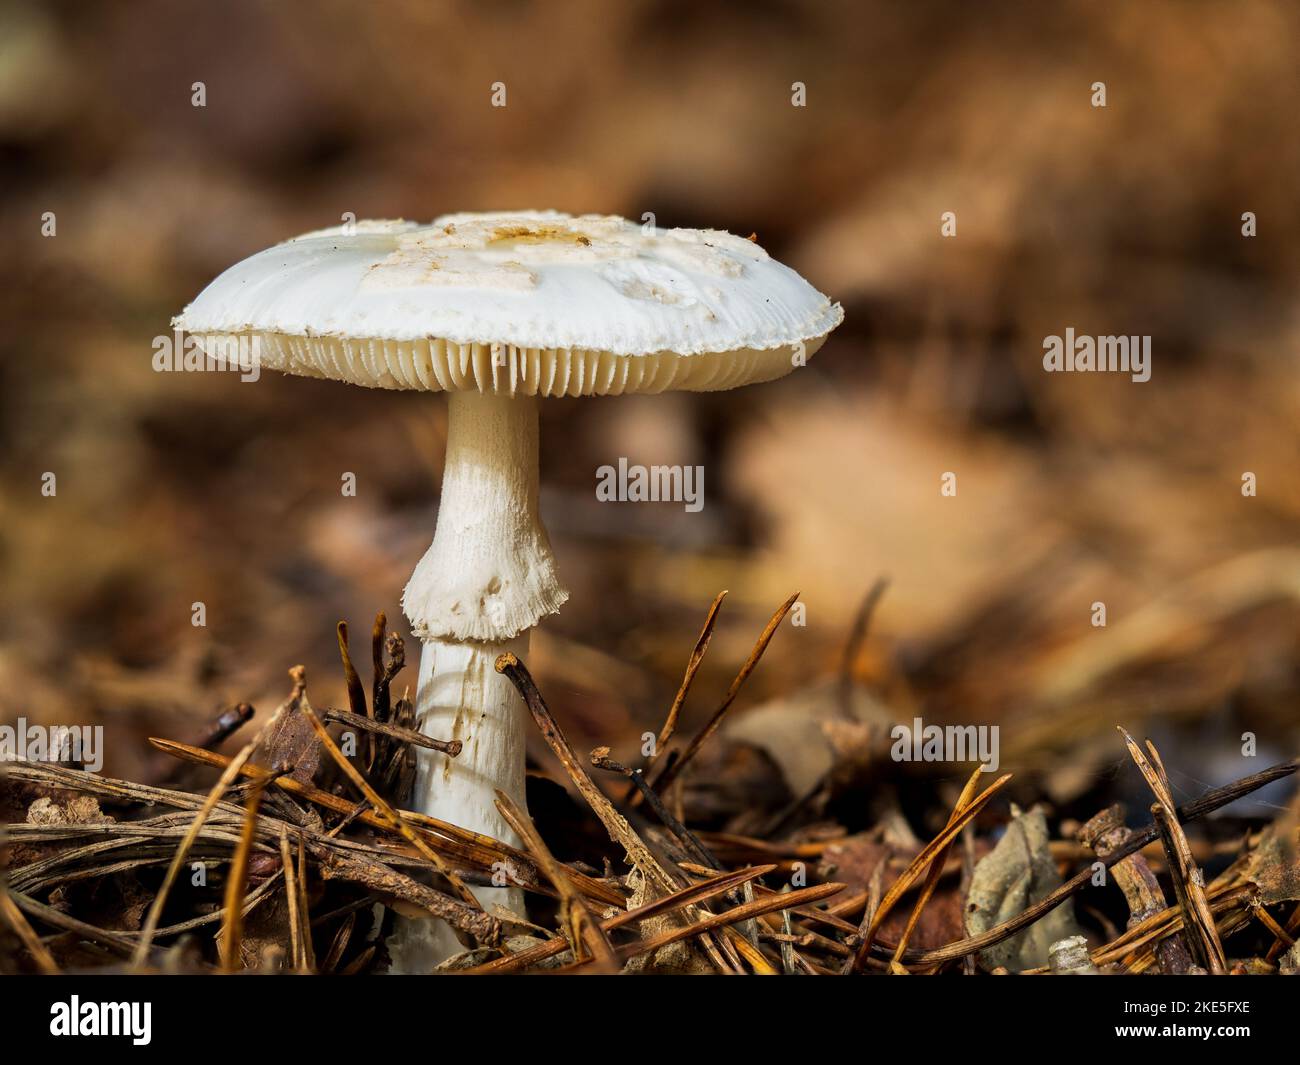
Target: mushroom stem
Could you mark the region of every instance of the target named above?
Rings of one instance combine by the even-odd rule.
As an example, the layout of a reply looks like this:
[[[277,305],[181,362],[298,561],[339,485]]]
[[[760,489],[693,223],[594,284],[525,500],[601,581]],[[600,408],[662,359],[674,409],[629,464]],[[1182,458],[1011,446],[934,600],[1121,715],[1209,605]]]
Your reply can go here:
[[[522,843],[495,806],[495,792],[498,788],[525,810],[525,742],[528,713],[511,682],[494,670],[496,658],[507,651],[527,655],[529,634],[498,643],[432,640],[423,643],[416,714],[425,735],[462,739],[464,748],[456,758],[431,750],[419,749],[411,808],[518,847]],[[465,949],[442,920],[401,918],[388,944],[394,974],[425,974],[445,959]],[[514,887],[475,887],[471,889],[486,911],[500,905],[524,917],[523,891]]]
[[[403,595],[403,606],[415,634],[422,639],[471,639],[490,643],[512,638],[559,609],[568,596],[556,577],[554,557],[538,512],[538,418],[535,397],[488,395],[472,392],[452,392],[449,397],[449,428],[440,507],[433,542],[415,569]]]
[[[535,398],[456,392],[449,396],[449,429],[441,501],[433,542],[407,584],[402,603],[416,635],[423,641],[416,709],[420,729],[428,736],[462,740],[462,751],[455,759],[433,750],[419,750],[411,808],[516,846],[521,843],[495,806],[495,790],[504,791],[522,809],[526,809],[524,782],[527,711],[510,681],[494,672],[495,658],[507,651],[527,655],[530,628],[568,599],[557,579],[549,541],[538,512],[538,422]],[[462,948],[442,921],[402,919],[389,944],[395,972],[424,972]],[[523,894],[517,887],[473,889],[486,908],[501,904],[523,916]]]

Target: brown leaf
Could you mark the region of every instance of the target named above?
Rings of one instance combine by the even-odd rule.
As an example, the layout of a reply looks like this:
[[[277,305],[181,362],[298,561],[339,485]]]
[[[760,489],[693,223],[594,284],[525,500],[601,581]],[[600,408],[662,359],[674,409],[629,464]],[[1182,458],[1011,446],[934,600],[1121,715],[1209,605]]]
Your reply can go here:
[[[1285,901],[1300,900],[1300,850],[1297,846],[1297,832],[1293,828],[1289,833],[1271,831],[1263,838],[1251,857],[1246,878],[1257,885],[1261,902],[1266,906]]]
[[[39,798],[28,807],[26,819],[29,824],[42,825],[87,824],[114,823],[115,819],[101,811],[98,801],[93,796],[81,794],[70,796],[58,802],[48,796]]]

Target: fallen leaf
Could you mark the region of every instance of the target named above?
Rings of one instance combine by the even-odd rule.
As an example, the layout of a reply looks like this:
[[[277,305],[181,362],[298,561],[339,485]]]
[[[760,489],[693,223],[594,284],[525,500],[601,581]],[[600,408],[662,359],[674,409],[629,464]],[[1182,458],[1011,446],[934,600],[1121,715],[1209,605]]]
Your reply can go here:
[[[1049,834],[1044,813],[1036,809],[1015,817],[993,850],[975,865],[968,897],[965,919],[968,935],[978,935],[1018,915],[1043,898],[1062,883],[1049,849]],[[1072,900],[1067,901],[1021,932],[981,952],[980,959],[986,970],[1001,967],[1013,972],[1047,965],[1049,946],[1056,941],[1082,933],[1074,918]]]

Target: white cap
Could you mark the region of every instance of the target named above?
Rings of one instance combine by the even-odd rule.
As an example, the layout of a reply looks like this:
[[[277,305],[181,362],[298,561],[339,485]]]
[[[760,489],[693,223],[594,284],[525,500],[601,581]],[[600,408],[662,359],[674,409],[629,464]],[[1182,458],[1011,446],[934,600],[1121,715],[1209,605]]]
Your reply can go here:
[[[615,217],[526,211],[442,216],[429,226],[402,221],[369,221],[308,233],[251,256],[221,274],[173,321],[215,356],[240,341],[256,340],[262,367],[374,387],[552,396],[725,389],[782,376],[811,355],[843,318],[842,309],[751,240],[714,230],[660,229]]]

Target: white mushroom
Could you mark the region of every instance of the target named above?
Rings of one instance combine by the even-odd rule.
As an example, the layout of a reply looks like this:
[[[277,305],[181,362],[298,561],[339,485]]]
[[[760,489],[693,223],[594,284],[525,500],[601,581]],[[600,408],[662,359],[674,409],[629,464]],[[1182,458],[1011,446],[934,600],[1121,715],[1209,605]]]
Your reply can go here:
[[[538,397],[719,390],[781,377],[811,355],[843,317],[841,309],[752,241],[719,231],[663,230],[612,217],[516,212],[447,215],[426,226],[400,221],[368,222],[310,233],[253,255],[216,278],[174,322],[214,355],[254,341],[262,367],[374,387],[449,392],[449,431],[442,494],[433,541],[406,587],[402,606],[423,646],[416,706],[421,727],[428,735],[464,741],[459,757],[420,751],[412,808],[513,844],[520,842],[493,805],[498,787],[524,809],[526,711],[510,684],[492,668],[502,651],[526,656],[529,630],[567,600],[538,511]],[[424,971],[458,947],[438,921],[407,921],[389,943],[397,971]],[[518,888],[476,890],[481,902],[524,912]]]

